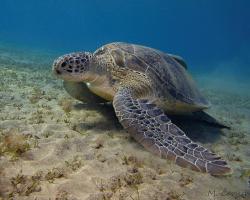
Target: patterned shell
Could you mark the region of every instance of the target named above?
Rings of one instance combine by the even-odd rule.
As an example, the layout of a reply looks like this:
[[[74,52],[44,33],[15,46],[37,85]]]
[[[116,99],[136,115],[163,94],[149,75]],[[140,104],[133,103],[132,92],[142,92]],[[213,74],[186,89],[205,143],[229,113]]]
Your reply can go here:
[[[108,44],[96,50],[95,54],[111,54],[115,61],[118,66],[124,68],[129,68],[138,71],[143,72],[148,75],[154,84],[153,86],[156,94],[159,98],[171,100],[205,108],[209,106],[208,101],[202,96],[191,77],[185,68],[171,56],[158,50],[151,48],[138,45],[117,42]]]

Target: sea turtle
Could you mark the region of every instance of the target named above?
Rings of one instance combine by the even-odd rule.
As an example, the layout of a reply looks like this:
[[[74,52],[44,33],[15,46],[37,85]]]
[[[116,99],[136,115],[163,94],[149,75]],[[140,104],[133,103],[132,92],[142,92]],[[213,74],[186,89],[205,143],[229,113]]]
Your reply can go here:
[[[93,53],[85,52],[81,52],[64,55],[55,60],[53,64],[53,72],[59,78],[64,80],[64,87],[69,94],[79,100],[91,103],[95,103],[108,101],[112,102],[116,115],[122,125],[132,136],[137,141],[145,147],[149,151],[166,159],[172,160],[181,167],[188,167],[199,172],[207,172],[213,175],[220,175],[228,173],[232,170],[223,159],[200,145],[194,142],[178,127],[169,119],[168,114],[186,114],[195,113],[209,107],[209,102],[202,96],[191,77],[187,71],[187,66],[181,57],[164,53],[158,50],[144,46],[119,42],[104,45]]]

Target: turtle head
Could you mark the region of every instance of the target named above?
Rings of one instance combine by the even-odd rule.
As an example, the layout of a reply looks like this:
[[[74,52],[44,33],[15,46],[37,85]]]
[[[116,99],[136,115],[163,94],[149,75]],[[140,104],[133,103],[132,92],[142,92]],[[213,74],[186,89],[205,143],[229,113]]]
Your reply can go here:
[[[78,53],[72,53],[64,55],[56,59],[53,64],[52,68],[53,72],[58,78],[68,81],[79,82],[87,80],[90,75],[90,70],[93,63],[93,57],[92,53],[86,52],[80,52]]]

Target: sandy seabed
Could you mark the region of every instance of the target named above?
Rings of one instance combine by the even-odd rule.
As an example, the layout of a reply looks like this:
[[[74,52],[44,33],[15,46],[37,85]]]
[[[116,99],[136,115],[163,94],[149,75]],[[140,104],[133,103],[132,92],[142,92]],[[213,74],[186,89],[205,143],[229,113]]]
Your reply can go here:
[[[250,168],[250,94],[243,90],[225,90],[208,76],[199,76],[198,81],[203,94],[212,102],[212,107],[208,112],[220,121],[232,128],[230,129],[220,129],[198,122],[190,122],[180,121],[176,122],[192,139],[209,148],[226,159],[234,171],[231,175],[217,177],[182,168],[168,161],[159,158],[148,152],[131,138],[122,128],[115,116],[112,107],[108,105],[89,106],[72,98],[64,91],[61,81],[56,79],[52,76],[50,66],[56,55],[23,51],[1,46],[0,51],[0,199],[37,200],[47,200],[51,199],[64,200],[166,200],[244,200],[250,199],[250,188],[249,184]]]

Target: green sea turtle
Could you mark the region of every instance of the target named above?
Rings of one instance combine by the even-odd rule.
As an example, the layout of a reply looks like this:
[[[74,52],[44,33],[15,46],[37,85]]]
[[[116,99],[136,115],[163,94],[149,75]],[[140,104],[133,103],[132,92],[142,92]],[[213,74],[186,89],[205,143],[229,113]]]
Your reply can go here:
[[[164,53],[158,50],[138,45],[117,42],[105,45],[95,51],[94,53],[84,52],[73,53],[62,56],[55,60],[53,64],[53,72],[59,78],[64,80],[64,87],[69,94],[77,99],[85,102],[94,103],[109,101],[112,102],[116,115],[122,125],[132,136],[137,141],[145,147],[149,151],[166,159],[172,160],[181,167],[188,167],[199,172],[207,172],[213,175],[219,175],[229,173],[230,169],[225,161],[215,154],[198,144],[190,140],[182,130],[172,123],[167,114],[190,114],[208,108],[209,103],[201,94],[187,71],[187,66],[181,57]]]

